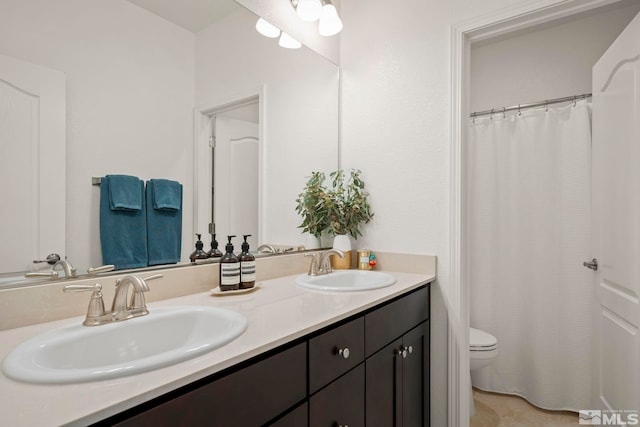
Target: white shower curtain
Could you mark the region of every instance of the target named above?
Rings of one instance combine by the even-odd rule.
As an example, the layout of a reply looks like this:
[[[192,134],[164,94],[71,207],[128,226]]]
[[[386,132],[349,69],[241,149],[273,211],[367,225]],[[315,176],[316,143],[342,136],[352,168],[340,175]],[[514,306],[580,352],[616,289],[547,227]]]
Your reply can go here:
[[[577,410],[590,408],[591,349],[591,313],[594,289],[592,272],[581,265],[590,258],[591,219],[590,214],[590,163],[591,141],[590,104],[583,101],[566,107],[522,111],[521,115],[496,113],[492,118],[479,118],[471,125],[467,160],[468,277],[471,293],[471,326],[491,333],[498,338],[499,355],[491,366],[472,372],[473,385],[483,390],[520,395],[537,406],[547,409]]]

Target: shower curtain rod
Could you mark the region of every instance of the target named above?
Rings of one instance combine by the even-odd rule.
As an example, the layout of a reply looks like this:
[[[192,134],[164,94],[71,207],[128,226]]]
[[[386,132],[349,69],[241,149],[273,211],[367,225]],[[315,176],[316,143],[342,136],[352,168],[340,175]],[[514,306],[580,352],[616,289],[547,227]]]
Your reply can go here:
[[[573,102],[589,98],[593,95],[590,93],[585,94],[577,95],[546,100],[534,103],[522,104],[494,109],[470,113],[470,117],[473,118],[481,116],[505,113],[509,111],[519,111],[526,109],[540,107],[558,103]]]

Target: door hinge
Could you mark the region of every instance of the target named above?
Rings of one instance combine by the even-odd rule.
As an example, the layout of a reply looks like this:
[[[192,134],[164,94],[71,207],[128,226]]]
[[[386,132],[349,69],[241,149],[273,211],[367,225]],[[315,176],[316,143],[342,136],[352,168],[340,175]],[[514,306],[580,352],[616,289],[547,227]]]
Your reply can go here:
[[[214,136],[210,136],[209,139],[209,145],[211,149],[215,148],[216,144],[216,140]]]

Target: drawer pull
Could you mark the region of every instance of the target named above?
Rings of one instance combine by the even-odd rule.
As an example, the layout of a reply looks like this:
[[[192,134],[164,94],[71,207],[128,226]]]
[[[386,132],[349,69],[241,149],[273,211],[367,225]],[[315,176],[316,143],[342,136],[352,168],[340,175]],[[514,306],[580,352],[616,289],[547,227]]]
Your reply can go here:
[[[349,348],[345,347],[344,349],[338,349],[338,354],[342,356],[344,359],[348,359],[350,354]],[[349,426],[344,426],[347,427]]]
[[[408,355],[413,353],[413,347],[411,346],[403,346],[396,350],[396,354],[402,356],[402,358],[406,358]]]

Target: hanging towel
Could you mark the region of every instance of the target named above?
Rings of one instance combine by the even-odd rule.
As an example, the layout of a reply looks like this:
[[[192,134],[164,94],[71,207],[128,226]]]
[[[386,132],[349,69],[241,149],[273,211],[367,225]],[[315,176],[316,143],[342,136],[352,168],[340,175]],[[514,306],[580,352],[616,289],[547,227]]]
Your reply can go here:
[[[140,187],[141,180],[137,177],[125,175],[108,175],[109,183],[109,200],[111,210],[124,210],[139,211],[142,209],[143,201],[143,195],[140,191],[139,185]]]
[[[122,269],[144,267],[148,266],[147,241],[146,208],[144,201],[144,182],[137,177],[122,175],[107,175],[101,180],[100,215],[100,236],[103,260],[103,264],[113,264],[116,269]]]
[[[146,183],[147,225],[147,247],[149,256],[148,265],[155,265],[176,263],[180,260],[182,232],[182,186],[179,182],[163,179],[152,179]]]

